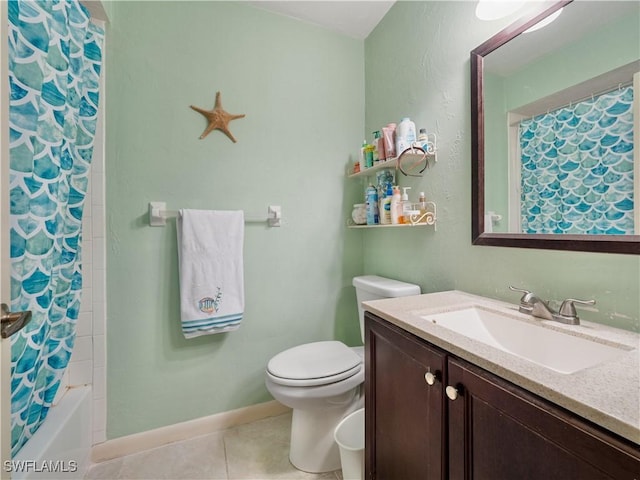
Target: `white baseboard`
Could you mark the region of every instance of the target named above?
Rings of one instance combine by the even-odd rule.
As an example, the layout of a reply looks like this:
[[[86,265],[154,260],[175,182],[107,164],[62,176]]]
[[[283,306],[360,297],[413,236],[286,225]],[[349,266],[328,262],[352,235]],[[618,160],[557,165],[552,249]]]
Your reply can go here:
[[[163,427],[110,440],[93,446],[91,456],[92,461],[97,463],[154,448],[175,442],[211,433],[258,420],[287,413],[291,410],[273,399],[272,401],[246,407]]]

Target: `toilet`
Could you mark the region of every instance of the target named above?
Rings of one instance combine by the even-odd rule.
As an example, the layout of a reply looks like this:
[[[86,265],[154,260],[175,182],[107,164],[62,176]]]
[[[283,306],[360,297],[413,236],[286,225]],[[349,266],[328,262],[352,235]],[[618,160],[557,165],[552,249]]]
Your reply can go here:
[[[364,347],[349,347],[338,341],[322,341],[295,346],[276,355],[268,362],[265,383],[268,390],[277,401],[293,409],[289,459],[297,469],[312,473],[320,473],[340,469],[339,449],[334,439],[334,429],[345,416],[363,406],[364,398],[361,389],[364,379]],[[363,301],[421,294],[419,286],[378,276],[368,275],[353,278],[353,284],[356,290],[361,337],[364,342],[364,314]]]

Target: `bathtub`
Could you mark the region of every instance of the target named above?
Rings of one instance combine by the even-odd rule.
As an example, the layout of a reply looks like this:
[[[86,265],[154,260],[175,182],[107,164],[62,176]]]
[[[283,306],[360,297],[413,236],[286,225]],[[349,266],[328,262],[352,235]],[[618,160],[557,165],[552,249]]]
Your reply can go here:
[[[51,408],[44,422],[33,436],[21,449],[12,460],[12,480],[29,479],[82,479],[89,466],[90,458],[92,427],[92,393],[91,386],[69,388],[57,405]]]

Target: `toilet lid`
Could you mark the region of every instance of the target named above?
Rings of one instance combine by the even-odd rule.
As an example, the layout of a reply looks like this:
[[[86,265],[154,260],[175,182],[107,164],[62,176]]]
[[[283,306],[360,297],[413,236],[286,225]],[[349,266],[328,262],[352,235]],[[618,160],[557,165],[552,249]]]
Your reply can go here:
[[[268,362],[267,370],[273,380],[284,385],[301,386],[307,386],[327,384],[347,378],[358,372],[362,367],[362,358],[351,349],[341,342],[337,341],[323,341],[300,345],[284,351],[276,355]]]

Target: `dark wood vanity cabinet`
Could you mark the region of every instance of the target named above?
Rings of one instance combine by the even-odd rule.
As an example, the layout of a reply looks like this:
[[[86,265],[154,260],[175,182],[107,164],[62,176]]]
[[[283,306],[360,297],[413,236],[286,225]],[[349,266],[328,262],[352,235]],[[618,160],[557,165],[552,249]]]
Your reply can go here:
[[[446,355],[441,350],[431,347],[416,337],[408,334],[396,327],[384,323],[367,313],[365,339],[365,451],[366,479],[408,480],[413,479],[446,479],[445,458],[446,451],[445,418],[446,405],[442,380],[446,365]],[[433,385],[429,386],[425,379],[427,372],[433,375]]]
[[[594,479],[640,480],[640,450],[638,446],[609,432],[466,361],[462,360],[395,326],[367,312],[365,335],[366,354],[365,397],[366,417],[365,476],[366,480],[423,480],[438,479],[461,480],[588,480]],[[427,371],[435,374],[435,380],[431,386],[425,378]]]

